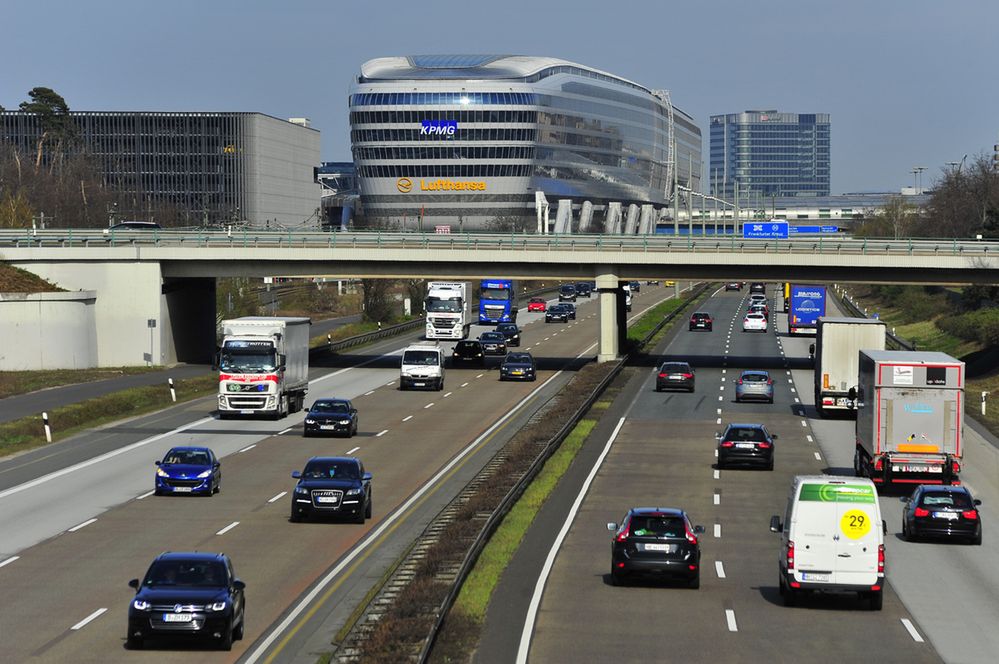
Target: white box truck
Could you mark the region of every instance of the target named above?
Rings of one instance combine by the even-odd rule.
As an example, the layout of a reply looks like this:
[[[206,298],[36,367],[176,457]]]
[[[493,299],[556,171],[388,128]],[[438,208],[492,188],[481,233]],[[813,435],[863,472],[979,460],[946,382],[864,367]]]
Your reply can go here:
[[[310,319],[295,317],[245,317],[223,321],[221,325],[223,338],[217,358],[219,373],[218,413],[220,420],[235,416],[268,416],[277,419],[302,409],[308,386]]]
[[[849,394],[857,402],[856,444],[854,469],[857,476],[866,476],[882,486],[893,484],[959,484],[963,439],[965,364],[942,352],[892,351],[861,351],[860,353],[858,387]]]
[[[428,289],[425,301],[426,328],[425,335],[427,340],[444,339],[460,340],[468,337],[470,322],[468,314],[467,289],[466,282],[447,282],[433,281],[428,283]]]
[[[848,396],[850,388],[856,388],[858,384],[860,350],[885,350],[886,336],[886,324],[876,319],[839,317],[820,317],[818,321],[817,336],[814,348],[814,404],[820,416],[825,417],[832,413],[854,413],[854,403]]]

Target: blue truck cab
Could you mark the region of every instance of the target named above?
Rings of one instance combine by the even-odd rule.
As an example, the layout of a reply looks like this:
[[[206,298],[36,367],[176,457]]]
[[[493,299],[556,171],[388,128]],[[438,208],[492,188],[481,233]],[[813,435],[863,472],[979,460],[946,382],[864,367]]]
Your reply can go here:
[[[479,304],[479,324],[488,325],[494,325],[501,322],[516,322],[517,312],[515,301],[515,292],[513,279],[484,279],[480,281]]]

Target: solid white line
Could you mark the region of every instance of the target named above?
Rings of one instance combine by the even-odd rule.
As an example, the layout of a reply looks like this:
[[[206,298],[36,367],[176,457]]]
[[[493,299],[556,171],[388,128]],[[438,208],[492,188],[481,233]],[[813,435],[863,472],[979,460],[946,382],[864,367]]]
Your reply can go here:
[[[726,611],[726,619],[729,631],[734,632],[738,631],[734,610],[728,609]]]
[[[427,404],[422,408],[427,409],[431,407],[434,406],[434,402],[431,402]]]
[[[136,500],[142,500],[154,494],[156,490],[152,490],[136,497]]]
[[[352,454],[361,448],[358,445],[347,452],[346,454]]]
[[[375,437],[380,437],[386,434],[389,430],[385,429],[387,430],[383,430],[377,434],[376,435]]]
[[[375,390],[372,390],[365,393],[364,396],[368,396],[374,394]]]
[[[214,421],[213,417],[206,417],[179,427],[170,431],[159,434],[79,463],[0,492],[0,499],[43,484],[81,469],[97,464],[102,463],[106,460],[182,432],[200,425]]]
[[[0,561],[0,568],[1,568],[9,564],[14,562],[20,558],[20,557],[15,555],[8,558],[2,561]]]
[[[723,565],[722,561],[715,561],[715,567],[718,578],[722,579],[726,578],[726,576]]]
[[[466,382],[464,383],[459,387],[465,387],[470,383]]]
[[[96,611],[85,618],[81,621],[71,627],[71,630],[78,630],[85,626],[89,623],[95,619],[100,616],[108,610],[107,608],[101,608]]]
[[[553,566],[556,555],[570,528],[588,490],[617,437],[625,421],[625,417],[621,417],[604,448],[587,477],[566,517],[562,526],[548,554],[535,586],[522,631],[516,659],[516,664],[526,664],[530,646],[530,642],[543,591]]]
[[[266,501],[269,503],[273,503],[280,499],[286,495],[287,495],[287,491],[283,491]]]
[[[806,438],[810,443],[813,442],[814,442],[812,436],[806,434]]]
[[[234,521],[216,533],[216,535],[222,535],[239,525],[240,521]]]
[[[92,518],[71,528],[69,528],[67,532],[76,532],[85,527],[97,521],[97,518]]]
[[[815,452],[814,455],[817,460],[821,460],[821,456],[819,452]]]
[[[429,491],[465,457],[477,449],[494,431],[502,426],[536,395],[546,388],[564,371],[560,370],[536,388],[456,455],[391,514],[380,522],[377,528],[372,529],[363,540],[354,547],[288,614],[259,644],[257,648],[244,660],[246,664],[255,664],[273,644],[342,571],[352,564],[355,559],[361,555],[389,529],[408,512],[412,505],[420,500]],[[576,358],[583,356],[596,346],[594,342]]]
[[[714,493],[716,494],[713,494],[713,504],[715,505],[719,505],[720,503],[720,496],[718,493]]]
[[[250,450],[257,446],[255,445],[257,444],[252,444],[250,445],[239,450],[238,449],[238,453],[242,453]]]
[[[292,427],[289,427],[279,432],[278,433],[277,435],[282,435],[292,430]]]
[[[912,624],[911,621],[905,618],[901,618],[901,622],[915,642],[920,643],[924,642],[924,639],[922,637]]]
[[[414,416],[410,415],[406,417],[401,421],[405,422],[413,418],[413,417]]]

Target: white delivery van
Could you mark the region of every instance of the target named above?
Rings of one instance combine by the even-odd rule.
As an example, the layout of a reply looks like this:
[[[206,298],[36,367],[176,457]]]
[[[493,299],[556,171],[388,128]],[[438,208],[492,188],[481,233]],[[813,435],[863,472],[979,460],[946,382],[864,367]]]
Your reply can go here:
[[[445,377],[445,358],[443,350],[436,341],[427,341],[413,344],[404,349],[402,356],[400,375],[400,389],[405,390],[417,388],[435,390],[439,391],[443,389]]]
[[[884,539],[886,527],[881,515],[875,484],[870,479],[821,475],[794,477],[783,521],[775,514],[771,520],[770,530],[781,535],[779,559],[779,590],[786,606],[792,606],[802,594],[813,592],[856,592],[860,598],[868,600],[872,610],[881,610],[885,583],[885,554]]]

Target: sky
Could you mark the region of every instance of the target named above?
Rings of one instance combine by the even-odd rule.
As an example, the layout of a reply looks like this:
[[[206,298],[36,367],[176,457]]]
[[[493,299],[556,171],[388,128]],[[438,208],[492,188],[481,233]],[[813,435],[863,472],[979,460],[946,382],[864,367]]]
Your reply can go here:
[[[656,89],[669,88],[674,105],[693,116],[702,130],[704,162],[708,164],[708,116],[757,109],[831,114],[832,193],[897,190],[914,184],[913,167],[926,166],[920,184],[928,187],[950,163],[992,151],[999,138],[999,7],[997,0],[795,0],[631,1],[549,0],[486,2],[299,0],[173,0],[166,2],[107,0],[4,0],[0,54],[0,105],[14,110],[35,86],[50,87],[63,96],[72,110],[213,111],[255,111],[282,118],[307,117],[322,134],[322,161],[350,160],[347,93],[364,60],[391,55],[477,53],[553,56],[588,65]]]

